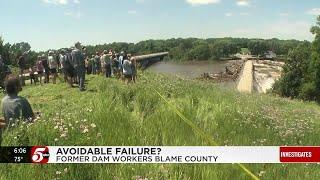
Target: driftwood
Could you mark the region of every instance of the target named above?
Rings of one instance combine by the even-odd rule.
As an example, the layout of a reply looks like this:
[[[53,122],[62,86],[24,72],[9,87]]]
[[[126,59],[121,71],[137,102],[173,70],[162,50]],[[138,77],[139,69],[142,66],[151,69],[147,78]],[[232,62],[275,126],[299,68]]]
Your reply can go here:
[[[225,72],[216,73],[212,74],[208,73],[204,73],[198,78],[196,79],[203,80],[208,80],[213,81],[217,83],[229,81],[236,81],[238,78],[241,72],[243,66],[243,62],[240,62],[236,63],[231,64],[233,65],[227,66],[225,68]]]

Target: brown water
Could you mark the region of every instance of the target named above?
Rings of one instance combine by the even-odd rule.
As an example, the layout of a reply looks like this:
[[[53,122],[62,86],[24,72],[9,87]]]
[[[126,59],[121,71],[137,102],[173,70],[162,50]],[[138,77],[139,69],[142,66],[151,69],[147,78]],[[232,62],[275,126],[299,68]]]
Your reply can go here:
[[[185,79],[192,79],[200,77],[203,73],[215,73],[224,72],[226,66],[230,65],[233,61],[198,61],[196,62],[190,61],[185,63],[165,62],[159,62],[149,67],[148,70],[149,70],[156,73],[161,73],[174,75]],[[221,84],[222,86],[231,87],[235,87],[237,83],[233,82],[226,82]]]

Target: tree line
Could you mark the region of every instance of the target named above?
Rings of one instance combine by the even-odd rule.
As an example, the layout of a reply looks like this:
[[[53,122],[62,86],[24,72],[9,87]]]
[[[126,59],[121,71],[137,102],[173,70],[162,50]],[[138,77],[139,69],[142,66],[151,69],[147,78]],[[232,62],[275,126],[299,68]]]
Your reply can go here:
[[[137,55],[168,51],[170,55],[167,58],[173,61],[187,61],[194,60],[192,61],[209,60],[219,60],[225,58],[229,58],[236,54],[241,52],[241,49],[247,49],[254,55],[262,55],[267,51],[272,51],[279,55],[287,56],[289,51],[301,44],[308,44],[308,42],[303,42],[295,40],[263,39],[232,38],[211,38],[207,39],[189,38],[185,39],[181,38],[176,39],[158,40],[148,40],[135,43],[117,42],[100,45],[86,45],[86,54],[91,55],[104,50],[112,49],[118,52],[124,51],[131,54]],[[31,66],[34,64],[38,55],[46,54],[49,51],[41,52],[31,51],[31,47],[29,43],[23,42],[12,44],[8,43],[4,43],[3,39],[0,36],[0,53],[7,64],[15,66],[17,62],[16,60],[18,56],[27,51],[30,51],[27,58],[27,65]]]
[[[211,38],[207,39],[189,38],[184,39],[179,37],[178,39],[156,40],[150,40],[142,41],[136,44],[132,43],[116,43],[92,46],[87,46],[87,52],[91,54],[97,51],[101,51],[105,49],[112,49],[118,52],[123,50],[131,54],[145,54],[159,52],[168,51],[170,60],[177,61],[187,61],[194,60],[198,61],[203,60],[219,60],[223,58],[228,58],[233,57],[236,53],[240,53],[243,48],[249,49],[250,53],[254,55],[263,55],[267,51],[272,51],[279,55],[287,56],[288,52],[304,42],[293,40],[288,40],[270,39],[266,40],[262,39],[233,38]]]

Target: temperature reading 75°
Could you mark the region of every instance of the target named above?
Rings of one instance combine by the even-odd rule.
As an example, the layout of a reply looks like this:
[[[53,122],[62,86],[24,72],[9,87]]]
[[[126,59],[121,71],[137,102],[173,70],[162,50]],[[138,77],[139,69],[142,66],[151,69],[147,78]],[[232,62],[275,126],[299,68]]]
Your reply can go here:
[[[23,159],[23,157],[14,157],[14,161],[17,163],[21,162]]]

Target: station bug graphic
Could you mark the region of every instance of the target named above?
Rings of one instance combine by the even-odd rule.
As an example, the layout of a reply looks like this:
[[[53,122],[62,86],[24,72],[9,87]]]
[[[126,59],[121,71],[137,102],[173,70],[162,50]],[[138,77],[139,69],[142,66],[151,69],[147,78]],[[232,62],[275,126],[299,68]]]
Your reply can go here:
[[[48,163],[50,154],[49,155],[49,151],[48,147],[44,146],[36,146],[32,148],[31,154],[31,158],[33,163]]]

